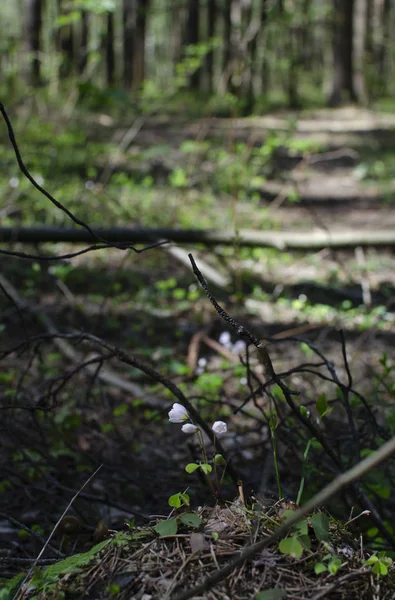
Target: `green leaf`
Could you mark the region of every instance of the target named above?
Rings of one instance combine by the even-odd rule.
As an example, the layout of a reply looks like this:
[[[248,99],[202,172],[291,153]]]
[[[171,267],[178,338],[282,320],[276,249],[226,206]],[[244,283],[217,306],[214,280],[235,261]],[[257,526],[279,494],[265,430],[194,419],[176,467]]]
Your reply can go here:
[[[341,566],[342,562],[340,558],[336,557],[334,557],[328,564],[328,569],[331,574],[334,575],[336,574],[338,570]]]
[[[318,398],[316,402],[316,407],[321,419],[327,413],[328,409],[328,405],[327,400],[325,394],[321,394]]]
[[[297,538],[300,542],[305,550],[310,550],[311,548],[311,541],[309,536],[307,535],[298,535]]]
[[[272,432],[278,427],[278,417],[276,412],[275,411],[271,414],[269,422],[269,426]]]
[[[303,547],[297,537],[293,536],[281,540],[279,545],[279,549],[281,553],[289,555],[295,558],[300,558],[303,553]]]
[[[168,500],[168,504],[172,507],[176,508],[180,508],[181,504],[182,504],[180,496],[180,494],[179,493],[172,495]]]
[[[327,516],[321,512],[314,514],[311,518],[311,523],[313,527],[315,535],[318,541],[327,541],[329,538],[329,520]]]
[[[186,472],[191,473],[192,473],[198,469],[200,465],[199,465],[195,463],[189,463],[185,468]]]
[[[114,416],[117,417],[121,416],[127,413],[129,409],[128,405],[126,404],[121,404],[114,408],[113,413]]]
[[[298,534],[299,535],[308,535],[308,524],[307,520],[302,520],[294,525],[294,529]]]
[[[326,571],[327,569],[326,565],[325,565],[322,563],[316,563],[314,567],[315,574],[318,575]]]
[[[172,536],[176,535],[178,527],[177,518],[174,518],[166,520],[160,522],[156,525],[154,527],[155,532],[159,534],[161,538],[162,537]]]
[[[388,569],[387,567],[382,561],[378,560],[374,565],[372,569],[372,573],[378,576],[384,576],[388,574]]]
[[[202,519],[193,513],[184,513],[179,517],[183,524],[191,527],[198,528],[202,523]]]
[[[309,411],[305,406],[301,405],[300,404],[299,409],[301,414],[304,418],[308,418],[309,416]]]
[[[223,454],[216,454],[214,458],[214,464],[217,465],[226,465],[226,461],[222,455]]]
[[[271,588],[264,591],[260,592],[255,596],[255,600],[280,600],[286,597],[286,591],[278,588]]]
[[[207,475],[212,472],[212,466],[206,463],[200,463],[200,467],[203,472]]]
[[[190,496],[186,493],[180,493],[179,495],[182,502],[187,506],[191,505],[190,504]]]

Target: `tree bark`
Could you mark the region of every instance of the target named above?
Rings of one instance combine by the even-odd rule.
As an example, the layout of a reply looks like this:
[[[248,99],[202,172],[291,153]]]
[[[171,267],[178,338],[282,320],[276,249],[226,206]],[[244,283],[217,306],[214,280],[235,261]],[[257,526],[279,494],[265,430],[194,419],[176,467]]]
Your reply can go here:
[[[105,41],[106,49],[106,76],[107,84],[110,86],[114,85],[115,77],[115,65],[114,42],[114,13],[110,11],[107,14],[107,28]]]
[[[214,38],[217,18],[217,7],[216,0],[209,0],[207,10],[207,34],[210,41]],[[207,86],[207,91],[211,94],[213,93],[214,85],[214,53],[212,49],[208,53],[206,57],[206,64]]]
[[[149,0],[137,0],[134,38],[133,47],[133,74],[132,89],[137,90],[141,88],[145,78],[145,56],[146,34],[146,27],[149,4]]]
[[[195,45],[199,43],[199,25],[200,11],[199,0],[188,0],[188,14],[184,42],[185,46],[191,45]],[[201,68],[197,68],[189,77],[189,84],[191,89],[196,90],[200,90]]]
[[[86,11],[81,12],[80,32],[79,55],[78,66],[78,70],[80,74],[84,73],[87,65],[88,57],[88,31],[89,13]]]
[[[134,37],[136,22],[135,0],[123,0],[123,22],[124,26],[123,35],[123,82],[125,87],[129,88],[132,86],[134,73],[133,72]]]
[[[368,99],[365,81],[365,70],[366,52],[368,5],[367,0],[354,0],[355,5],[354,14],[354,29],[353,42],[354,64],[353,74],[354,88],[357,100],[362,104],[367,105]]]
[[[23,8],[25,17],[24,28],[24,32],[25,50],[28,55],[28,64],[26,72],[26,77],[27,83],[33,86],[38,86],[40,82],[41,61],[39,55],[41,43],[42,9],[43,7],[42,0],[24,0]]]
[[[333,5],[334,11],[332,40],[333,46],[333,77],[329,101],[329,105],[334,106],[339,105],[345,101],[356,101],[357,98],[354,86],[353,67],[353,29],[354,0],[333,0]]]
[[[225,92],[227,91],[229,78],[228,73],[230,66],[232,54],[231,47],[232,23],[231,17],[232,7],[232,0],[225,0],[223,11],[223,41],[222,78],[221,78],[223,83],[220,87],[220,91]]]

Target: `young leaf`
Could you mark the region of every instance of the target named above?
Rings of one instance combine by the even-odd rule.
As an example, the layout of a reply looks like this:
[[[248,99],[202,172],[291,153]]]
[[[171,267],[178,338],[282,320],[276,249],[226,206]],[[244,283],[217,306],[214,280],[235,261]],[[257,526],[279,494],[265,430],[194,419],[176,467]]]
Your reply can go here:
[[[181,504],[182,504],[180,496],[180,493],[179,493],[172,495],[168,500],[168,504],[172,507],[176,508],[180,508]]]
[[[192,527],[197,528],[201,525],[202,521],[198,516],[193,513],[185,513],[179,516],[182,523],[188,526]]]
[[[299,540],[302,545],[304,549],[309,550],[311,549],[311,541],[309,536],[307,535],[298,535],[297,538]]]
[[[185,469],[188,473],[192,473],[198,469],[199,467],[199,465],[195,463],[190,463],[186,465]]]
[[[216,454],[214,458],[214,464],[219,465],[226,465],[226,461],[222,455],[223,454]]]
[[[374,565],[372,569],[372,573],[378,576],[384,576],[388,574],[388,569],[387,567],[382,561],[378,560]]]
[[[290,555],[294,558],[300,558],[303,553],[303,547],[297,537],[292,536],[281,540],[279,545],[279,549],[281,553]]]
[[[302,520],[294,525],[294,529],[297,533],[299,535],[308,535],[308,525],[307,520]]]
[[[328,409],[328,405],[327,400],[325,394],[321,394],[318,398],[316,402],[316,407],[321,419],[327,413]]]
[[[328,568],[329,572],[333,575],[337,575],[336,574],[338,570],[341,566],[342,562],[340,558],[338,557],[334,557],[328,564]]]
[[[190,504],[190,496],[186,493],[180,493],[179,495],[182,502],[187,506],[191,505]]]
[[[272,432],[278,427],[278,417],[276,412],[274,410],[271,415],[269,421],[269,426]]]
[[[209,475],[207,474],[211,473],[212,469],[211,465],[210,465],[206,463],[200,463],[200,465],[199,465],[201,469],[204,473],[205,475]]]
[[[154,530],[162,537],[172,536],[176,535],[178,527],[177,522],[177,518],[173,518],[159,522],[155,527],[154,525]]]
[[[315,574],[318,575],[326,571],[327,569],[327,568],[324,564],[319,562],[320,563],[316,563],[314,567]]]
[[[327,516],[321,512],[314,514],[311,518],[311,523],[313,527],[315,535],[318,541],[327,541],[329,537],[329,520]]]

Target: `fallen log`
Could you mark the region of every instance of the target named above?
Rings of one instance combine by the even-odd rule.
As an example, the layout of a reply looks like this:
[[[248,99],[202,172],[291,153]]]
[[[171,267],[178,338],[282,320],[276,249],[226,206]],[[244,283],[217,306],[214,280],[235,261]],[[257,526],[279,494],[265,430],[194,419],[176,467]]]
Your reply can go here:
[[[206,246],[227,245],[235,245],[246,247],[271,247],[283,250],[293,249],[314,250],[327,247],[334,248],[341,248],[395,246],[395,230],[365,231],[330,231],[322,230],[292,231],[272,231],[240,230],[237,234],[230,230],[176,229],[167,228],[149,229],[117,227],[109,228],[94,228],[94,233],[111,244],[145,244],[163,240],[171,242],[186,244],[201,244]],[[98,243],[96,239],[85,229],[38,226],[30,227],[0,227],[0,243],[9,242],[36,243],[55,242],[84,243]]]

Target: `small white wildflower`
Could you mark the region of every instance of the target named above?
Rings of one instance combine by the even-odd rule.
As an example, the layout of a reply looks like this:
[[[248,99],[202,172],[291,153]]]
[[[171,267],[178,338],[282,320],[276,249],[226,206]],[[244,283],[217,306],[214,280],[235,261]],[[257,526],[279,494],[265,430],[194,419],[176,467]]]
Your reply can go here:
[[[239,381],[240,385],[247,385],[248,382],[246,377],[241,377]]]
[[[229,332],[227,331],[222,331],[219,337],[219,343],[227,349],[231,349],[232,346],[231,341],[231,336]]]
[[[239,354],[245,352],[246,348],[246,345],[244,341],[242,340],[237,340],[233,346],[232,351],[233,354]]]
[[[201,358],[199,358],[198,362],[198,366],[201,367],[205,367],[207,364],[207,359],[203,357]]]
[[[15,177],[11,177],[10,181],[9,179],[9,184],[11,188],[17,188],[19,185],[19,178]]]
[[[198,427],[191,423],[187,423],[183,425],[181,429],[183,433],[188,434],[193,434],[197,432],[198,431]]]
[[[95,188],[95,183],[93,181],[89,180],[88,179],[85,183],[85,188],[90,191],[94,190]]]
[[[172,408],[169,412],[168,414],[169,418],[169,421],[173,423],[182,423],[187,420],[189,419],[188,413],[185,407],[182,405],[178,403],[174,403]]]
[[[227,431],[227,425],[225,422],[221,421],[215,421],[212,427],[213,432],[218,436],[220,436],[226,433]]]

